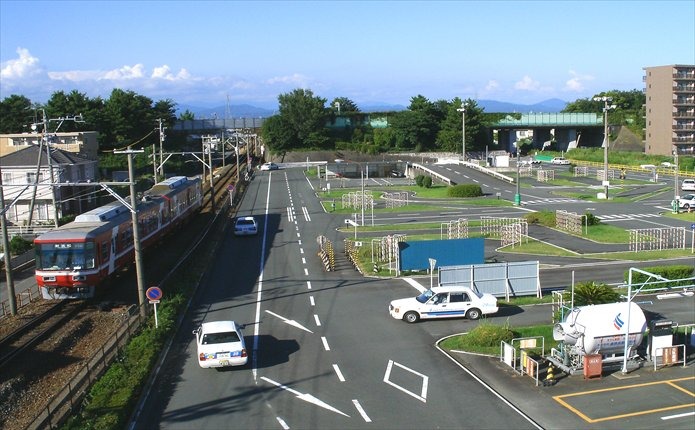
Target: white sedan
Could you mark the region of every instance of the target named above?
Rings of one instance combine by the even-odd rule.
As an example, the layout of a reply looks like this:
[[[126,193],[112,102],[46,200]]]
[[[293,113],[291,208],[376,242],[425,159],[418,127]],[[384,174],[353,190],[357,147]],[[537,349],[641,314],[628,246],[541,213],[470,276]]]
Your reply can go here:
[[[264,163],[260,168],[261,171],[265,171],[278,170],[279,168],[280,167],[276,164],[271,162],[267,163]]]
[[[569,165],[571,161],[563,157],[555,157],[551,160],[551,164],[564,165]]]
[[[240,327],[233,321],[216,321],[204,323],[192,333],[196,336],[198,362],[201,368],[216,368],[232,366],[242,366],[246,364],[248,360],[248,356],[243,336]]]
[[[685,210],[695,209],[695,194],[688,194],[679,198],[678,201],[679,207],[682,208],[687,209]]]
[[[246,217],[241,217],[237,218],[234,228],[234,235],[238,236],[251,235],[255,235],[258,233],[258,229],[257,224],[253,216],[248,216]]]

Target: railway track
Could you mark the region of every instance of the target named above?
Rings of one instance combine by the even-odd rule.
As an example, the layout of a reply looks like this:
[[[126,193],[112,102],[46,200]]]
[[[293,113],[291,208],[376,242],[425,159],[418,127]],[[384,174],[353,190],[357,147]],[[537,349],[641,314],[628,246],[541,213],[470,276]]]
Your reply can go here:
[[[122,274],[103,290],[103,295],[90,301],[62,301],[55,303],[43,300],[30,304],[38,308],[33,317],[14,318],[16,327],[0,341],[0,427],[8,430],[25,429],[54,395],[61,391],[73,375],[82,369],[86,361],[103,346],[105,342],[117,329],[128,312],[125,308],[138,302],[133,269]],[[166,240],[166,246],[154,245],[146,259],[148,284],[157,284],[166,277],[171,261],[177,261],[185,254],[183,250],[201,236],[214,216],[209,181],[204,187],[203,206],[197,220]],[[237,193],[243,193],[244,183],[236,183],[236,165],[230,165],[215,172],[215,212],[219,211],[223,203],[228,204],[228,186],[233,182]],[[245,170],[245,162],[239,166]],[[11,322],[3,319],[3,324]]]
[[[2,339],[0,341],[0,368],[4,367],[16,357],[43,339],[51,330],[56,328],[60,324],[64,323],[66,318],[75,315],[71,312],[62,313],[61,311],[67,306],[68,302],[64,301],[60,301],[53,305],[46,311],[35,316],[26,323],[13,331]]]

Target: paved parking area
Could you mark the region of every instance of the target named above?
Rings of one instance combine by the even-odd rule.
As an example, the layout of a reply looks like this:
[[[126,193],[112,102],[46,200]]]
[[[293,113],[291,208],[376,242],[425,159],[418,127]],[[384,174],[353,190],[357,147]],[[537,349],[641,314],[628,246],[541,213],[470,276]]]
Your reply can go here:
[[[695,392],[695,377],[683,377],[685,378],[672,379],[582,391],[553,397],[557,402],[590,424],[650,414],[658,415],[662,420],[675,418],[684,413],[689,413],[693,415]],[[649,399],[649,406],[645,409],[643,399]],[[601,404],[605,407],[596,407]]]

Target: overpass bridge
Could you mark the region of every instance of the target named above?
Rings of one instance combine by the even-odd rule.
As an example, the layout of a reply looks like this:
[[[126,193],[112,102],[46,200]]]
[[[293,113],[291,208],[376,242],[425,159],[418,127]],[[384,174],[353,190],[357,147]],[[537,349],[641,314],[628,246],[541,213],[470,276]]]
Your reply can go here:
[[[516,131],[521,130],[533,130],[533,147],[540,149],[550,144],[551,138],[555,139],[557,150],[566,151],[580,146],[587,147],[601,147],[603,143],[603,135],[604,127],[602,115],[594,113],[530,113],[526,114],[509,115],[491,126],[492,131],[498,131],[498,140],[500,147],[511,153],[517,152],[514,144],[517,140]]]

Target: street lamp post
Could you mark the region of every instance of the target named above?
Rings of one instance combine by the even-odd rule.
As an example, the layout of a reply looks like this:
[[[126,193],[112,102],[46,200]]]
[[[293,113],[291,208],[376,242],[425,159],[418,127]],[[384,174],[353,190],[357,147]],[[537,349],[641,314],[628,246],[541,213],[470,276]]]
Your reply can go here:
[[[520,163],[518,155],[518,151],[517,153],[517,158],[516,162],[517,166],[516,179],[516,188],[515,201],[515,205],[520,206],[521,204],[520,183]]]
[[[609,144],[608,131],[608,111],[616,108],[616,105],[612,105],[608,104],[612,101],[612,97],[603,96],[601,97],[596,97],[592,100],[602,102],[604,103],[603,111],[604,115],[604,140],[603,144],[604,150],[604,175],[603,179],[604,193],[604,198],[608,200],[608,189],[609,185],[608,176],[608,148]]]
[[[465,156],[466,152],[465,143],[465,114],[468,103],[462,103],[461,108],[458,108],[457,111],[462,113],[462,156],[464,162],[466,158]]]

